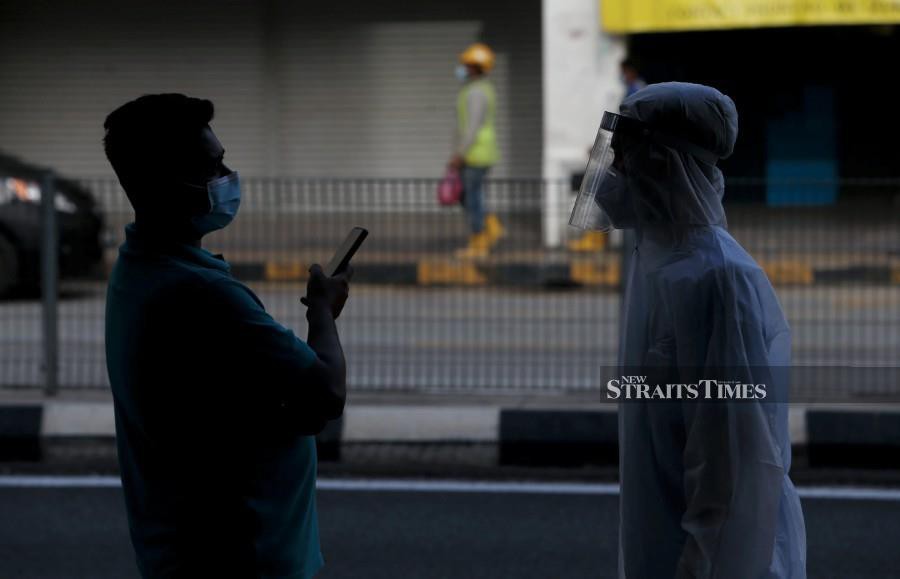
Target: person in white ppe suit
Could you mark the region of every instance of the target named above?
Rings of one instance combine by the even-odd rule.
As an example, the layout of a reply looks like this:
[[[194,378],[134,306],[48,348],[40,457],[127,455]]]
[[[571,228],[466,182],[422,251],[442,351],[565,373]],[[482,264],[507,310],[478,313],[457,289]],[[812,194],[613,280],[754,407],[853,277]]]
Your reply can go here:
[[[652,84],[625,99],[618,115],[606,112],[570,222],[584,229],[634,228],[636,241],[625,287],[619,361],[621,376],[639,376],[650,385],[693,385],[693,389],[649,391],[660,397],[643,397],[640,389],[619,389],[621,506],[619,576],[628,579],[798,579],[807,577],[805,525],[798,495],[788,475],[791,457],[787,418],[787,373],[790,362],[790,330],[766,274],[728,232],[723,207],[724,179],[715,162],[732,154],[737,134],[737,113],[733,100],[711,87],[684,83]],[[751,384],[749,389],[722,389],[726,385]]]

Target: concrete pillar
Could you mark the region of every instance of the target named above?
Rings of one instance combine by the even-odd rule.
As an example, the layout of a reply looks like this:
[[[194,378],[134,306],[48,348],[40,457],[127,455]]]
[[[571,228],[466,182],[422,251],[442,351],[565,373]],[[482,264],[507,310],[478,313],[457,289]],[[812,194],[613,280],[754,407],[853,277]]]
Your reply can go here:
[[[543,177],[547,183],[543,199],[543,240],[546,247],[558,247],[566,237],[567,220],[574,200],[568,182],[570,175],[584,168],[604,110],[617,111],[625,90],[620,80],[619,64],[625,55],[624,38],[611,36],[602,32],[599,13],[601,0],[542,0],[543,78]]]

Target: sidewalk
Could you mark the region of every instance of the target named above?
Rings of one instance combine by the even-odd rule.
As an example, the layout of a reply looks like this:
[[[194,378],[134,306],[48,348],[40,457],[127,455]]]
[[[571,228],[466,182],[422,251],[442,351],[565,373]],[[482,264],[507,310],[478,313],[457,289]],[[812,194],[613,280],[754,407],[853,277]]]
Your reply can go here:
[[[332,422],[319,437],[320,457],[324,462],[347,460],[347,450],[364,445],[385,447],[419,445],[462,445],[494,449],[485,456],[497,466],[581,467],[586,466],[613,467],[617,464],[618,433],[616,405],[597,401],[593,396],[521,395],[455,397],[444,395],[410,394],[351,394],[343,420]],[[790,431],[795,453],[806,458],[811,468],[900,468],[900,404],[810,404],[790,407]],[[64,441],[93,441],[111,445],[115,432],[112,404],[108,391],[66,392],[52,399],[25,392],[5,396],[0,406],[0,461],[41,461],[46,446]]]
[[[369,252],[360,255],[353,263],[355,283],[384,285],[462,287],[471,286],[525,287],[560,287],[581,286],[617,289],[621,282],[620,258],[616,251],[604,251],[594,255],[554,250],[540,251],[499,251],[484,258],[468,259],[456,258],[453,253]],[[900,285],[900,257],[852,253],[788,253],[770,257],[760,254],[755,257],[775,286],[827,286],[854,283],[885,285]],[[306,281],[310,264],[323,261],[322,252],[236,251],[224,253],[235,276],[244,281]],[[110,268],[115,258],[108,255],[106,262]]]

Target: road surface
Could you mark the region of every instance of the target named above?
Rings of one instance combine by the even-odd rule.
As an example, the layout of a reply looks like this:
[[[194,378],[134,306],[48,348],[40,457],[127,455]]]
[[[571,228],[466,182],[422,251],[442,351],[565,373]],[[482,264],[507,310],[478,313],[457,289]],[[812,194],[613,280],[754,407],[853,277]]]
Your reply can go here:
[[[321,579],[395,579],[614,578],[618,498],[614,486],[594,485],[584,487],[555,483],[537,483],[524,487],[508,483],[397,482],[363,483],[336,479],[324,481],[319,496],[322,547],[327,561]],[[0,477],[0,576],[4,579],[137,579],[128,537],[120,487],[111,486],[64,488],[35,488],[33,483],[14,487],[3,486],[9,477]],[[808,531],[810,579],[868,579],[897,577],[900,561],[895,539],[900,533],[900,492],[867,493],[857,496],[842,489],[822,491],[826,498],[814,498],[807,488],[803,502]]]
[[[389,390],[457,393],[490,391],[524,393],[595,390],[614,376],[618,321],[618,294],[596,290],[519,291],[491,288],[452,289],[358,286],[351,289],[351,298],[339,324],[350,367],[350,386],[357,391]],[[820,398],[852,391],[879,395],[900,385],[900,290],[887,286],[852,286],[848,287],[781,288],[778,293],[793,328],[793,356],[795,364],[818,368],[825,366],[874,368],[875,376],[846,376],[828,370],[795,382],[795,393],[820,393]],[[105,285],[101,283],[80,284],[64,296],[60,308],[60,383],[65,387],[105,388],[107,384],[103,338]],[[0,386],[41,384],[41,307],[37,301],[0,302]],[[274,317],[306,337],[304,310],[298,301],[305,288],[298,284],[251,284]]]

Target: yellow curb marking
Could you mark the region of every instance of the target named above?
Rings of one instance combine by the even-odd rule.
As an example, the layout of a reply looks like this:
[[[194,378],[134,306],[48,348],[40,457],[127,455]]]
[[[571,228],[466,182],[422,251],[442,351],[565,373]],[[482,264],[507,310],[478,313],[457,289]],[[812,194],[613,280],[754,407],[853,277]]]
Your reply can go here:
[[[299,262],[277,262],[269,261],[265,265],[264,279],[268,281],[288,281],[301,280],[306,278],[308,273],[306,264]]]
[[[809,285],[813,283],[814,279],[814,274],[811,266],[802,262],[790,260],[771,260],[769,261],[761,261],[760,265],[768,276],[772,284],[781,285]]]
[[[602,265],[593,260],[577,260],[570,263],[570,276],[573,282],[585,285],[606,286],[617,287],[620,283],[620,265],[617,259]]]
[[[420,285],[445,284],[481,285],[487,284],[487,279],[472,262],[446,259],[448,260],[425,260],[417,263],[417,280]]]

